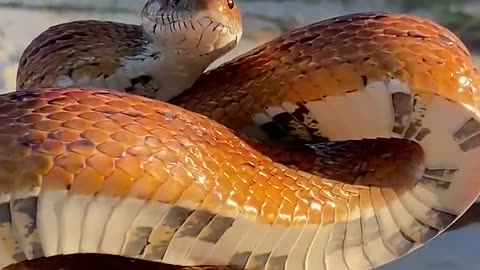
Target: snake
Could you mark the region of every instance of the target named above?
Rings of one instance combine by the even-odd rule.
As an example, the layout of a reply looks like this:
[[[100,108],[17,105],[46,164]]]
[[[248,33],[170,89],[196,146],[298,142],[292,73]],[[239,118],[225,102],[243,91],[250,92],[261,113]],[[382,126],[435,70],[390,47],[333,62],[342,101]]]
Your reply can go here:
[[[397,260],[422,247],[442,233],[470,207],[480,194],[480,157],[479,72],[466,45],[448,29],[428,19],[411,14],[367,12],[337,16],[294,29],[213,68],[208,67],[235,48],[244,33],[239,5],[232,0],[147,0],[141,12],[139,25],[107,21],[87,20],[68,22],[50,27],[35,38],[24,51],[19,61],[16,90],[0,96],[0,267],[59,255],[106,254],[180,266],[237,267],[241,269],[326,270],[373,269]]]

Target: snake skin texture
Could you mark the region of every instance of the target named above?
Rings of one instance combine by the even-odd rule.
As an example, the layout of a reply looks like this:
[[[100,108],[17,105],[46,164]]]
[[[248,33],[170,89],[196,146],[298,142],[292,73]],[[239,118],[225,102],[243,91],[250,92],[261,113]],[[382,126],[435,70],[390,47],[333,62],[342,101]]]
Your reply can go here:
[[[1,190],[0,265],[60,254],[102,253],[184,266],[231,266],[243,269],[322,270],[372,269],[402,257],[422,246],[440,234],[470,207],[480,193],[480,115],[477,108],[479,75],[467,49],[458,38],[446,29],[428,20],[410,15],[382,13],[361,13],[334,18],[306,26],[271,41],[202,75],[188,90],[166,102],[127,93],[122,89],[104,89],[65,84],[68,88],[33,84],[28,88],[0,96],[0,166]]]

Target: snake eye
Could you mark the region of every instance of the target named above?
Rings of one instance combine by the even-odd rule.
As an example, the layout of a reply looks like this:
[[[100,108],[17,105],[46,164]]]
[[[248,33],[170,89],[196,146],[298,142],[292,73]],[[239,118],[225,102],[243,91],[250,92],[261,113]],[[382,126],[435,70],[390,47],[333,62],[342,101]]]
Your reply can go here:
[[[230,9],[233,9],[235,5],[234,0],[227,0],[227,4]]]

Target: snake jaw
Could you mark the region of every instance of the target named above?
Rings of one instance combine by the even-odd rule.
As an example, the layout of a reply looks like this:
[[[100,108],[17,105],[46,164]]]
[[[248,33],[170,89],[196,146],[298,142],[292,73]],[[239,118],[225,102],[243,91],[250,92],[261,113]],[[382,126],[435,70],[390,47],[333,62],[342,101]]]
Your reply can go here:
[[[241,22],[241,16],[237,7],[229,8],[226,1],[216,1],[208,0],[196,1],[148,0],[141,12],[142,22],[142,26],[145,32],[154,43],[164,48],[173,48],[175,52],[189,55],[198,56],[211,55],[216,58],[221,56],[233,49],[238,43],[242,35],[243,30]]]

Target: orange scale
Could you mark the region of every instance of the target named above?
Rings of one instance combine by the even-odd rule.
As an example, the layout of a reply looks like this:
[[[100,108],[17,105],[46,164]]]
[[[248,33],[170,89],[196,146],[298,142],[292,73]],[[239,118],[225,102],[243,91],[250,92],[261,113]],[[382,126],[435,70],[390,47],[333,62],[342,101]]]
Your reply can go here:
[[[95,151],[95,145],[91,141],[85,140],[78,140],[68,144],[66,147],[68,150],[83,156],[91,156]]]
[[[220,196],[218,196],[218,194],[215,190],[211,190],[206,193],[204,198],[202,199],[201,203],[197,208],[197,210],[203,211],[207,211],[211,213],[217,213],[217,209],[220,209],[224,203],[224,199]]]
[[[105,89],[104,90],[100,89],[100,91],[96,92],[92,92],[88,93],[87,97],[89,97],[93,96],[99,98],[105,102],[106,102],[113,99],[114,100],[124,95],[118,92],[113,92],[109,90]]]
[[[313,187],[312,181],[311,180],[312,176],[311,175],[307,175],[306,173],[302,173],[302,171],[297,171],[297,173],[301,175],[304,174],[306,174],[304,176],[300,176],[295,182],[297,186],[301,189],[309,189]]]
[[[170,150],[173,151],[179,155],[186,153],[188,153],[187,148],[180,142],[176,140],[172,140],[165,142],[164,145],[165,148]]]
[[[276,187],[269,185],[271,186],[265,186],[265,195],[273,201],[278,204],[280,204],[284,199],[282,196],[282,190]]]
[[[56,165],[62,167],[62,168],[70,173],[75,174],[79,173],[79,171],[85,167],[85,158],[80,155],[73,153],[69,153],[67,152],[62,155],[55,157],[54,162]]]
[[[354,196],[358,195],[358,189],[356,188],[352,190],[349,185],[341,184],[343,185],[336,185],[334,190],[333,190],[336,195],[344,197]]]
[[[443,68],[443,67],[439,66],[435,66],[431,68],[429,72],[434,79],[436,80],[438,89],[438,93],[442,95],[447,92],[452,91],[452,89],[454,89],[458,88],[458,82],[453,78],[453,74]]]
[[[293,204],[296,204],[298,201],[299,200],[297,196],[296,195],[296,191],[291,189],[287,187],[282,189],[281,190],[281,196],[286,200]]]
[[[49,155],[59,155],[65,152],[65,144],[62,142],[55,140],[45,139],[47,140],[42,141],[42,143],[35,147],[35,151],[39,153],[41,153]]]
[[[100,174],[104,176],[107,176],[111,174],[114,170],[114,160],[110,157],[106,155],[101,153],[97,153],[96,155],[89,157],[86,161],[86,165],[94,169]]]
[[[163,147],[164,143],[173,139],[173,136],[178,132],[173,132],[163,127],[153,129],[148,132],[155,137],[148,136],[146,139],[146,143],[151,144],[151,148],[152,147],[158,148]]]
[[[51,114],[57,112],[61,110],[61,108],[60,106],[50,105],[45,105],[45,106],[35,109],[31,112],[35,113],[46,114]],[[3,107],[1,108],[0,109],[0,113],[4,113],[2,112]],[[11,108],[9,112],[13,110],[15,108]]]
[[[107,141],[97,146],[97,150],[113,158],[119,158],[124,156],[126,149],[125,145],[122,144],[118,142],[112,141]]]
[[[269,185],[269,179],[270,175],[271,174],[260,171],[260,168],[257,168],[257,170],[258,174],[254,175],[253,179],[254,185],[257,185],[261,187],[264,187]]]
[[[321,188],[321,189],[317,187],[312,188],[310,194],[315,200],[323,200],[336,204],[341,204],[344,202],[338,198],[333,194],[332,189],[331,187],[325,186]]]
[[[265,187],[266,186],[263,186],[258,183],[255,183],[249,187],[249,189],[248,193],[256,198],[256,200],[264,202],[266,198]]]
[[[234,165],[229,162],[220,162],[219,167],[222,172],[227,176],[232,178],[236,176],[238,172],[238,170]]]
[[[192,140],[187,134],[183,133],[181,134],[177,134],[173,136],[173,141],[177,142],[178,143],[183,147],[182,151],[186,151],[189,147],[191,147],[195,146],[195,141]]]
[[[66,121],[70,120],[76,117],[76,115],[72,113],[63,111],[58,111],[60,112],[55,112],[47,116],[46,118],[53,120]]]
[[[47,137],[47,133],[43,131],[35,130],[30,130],[29,132],[17,139],[18,141],[22,142],[26,142],[30,144],[32,144],[36,146],[40,143],[44,141]],[[12,139],[9,144],[5,145],[4,147],[9,145],[12,146],[13,146],[13,136],[11,136]],[[0,149],[1,147],[1,141],[0,143]],[[3,135],[6,136],[6,134]]]
[[[226,200],[226,204],[225,202],[223,210],[220,214],[224,213],[231,216],[233,215],[234,216],[240,213],[244,206],[246,201],[247,201],[248,193],[239,192],[235,190],[233,190],[230,194],[230,195]]]
[[[192,156],[196,158],[196,160],[200,161],[207,157],[206,148],[205,144],[202,142],[200,142],[194,146],[188,147],[188,151]]]
[[[145,118],[153,121],[159,125],[161,126],[165,124],[166,120],[165,116],[162,113],[156,112],[154,114],[146,115]]]
[[[89,109],[96,112],[108,114],[112,114],[114,115],[122,113],[122,110],[117,108],[106,105],[102,105]]]
[[[21,167],[23,171],[28,171],[33,172],[44,175],[49,172],[54,165],[54,161],[53,163],[52,157],[40,154],[35,154],[27,156],[23,159],[21,163]]]
[[[340,85],[338,81],[334,78],[332,72],[327,68],[322,68],[306,73],[306,75],[311,79],[310,85],[308,85],[302,89],[297,87],[295,83],[295,89],[304,100],[316,100],[324,98],[326,96],[331,96],[339,94]]]
[[[130,155],[140,160],[145,161],[149,160],[152,158],[153,154],[152,150],[147,147],[143,145],[136,145],[129,147],[126,152]]]
[[[95,144],[98,144],[106,142],[109,138],[109,137],[108,133],[100,129],[90,129],[85,131],[80,134],[80,137],[85,139],[86,140],[90,141]]]
[[[264,204],[263,204],[260,212],[257,217],[257,222],[261,224],[274,224],[277,219],[278,213],[279,205],[268,198],[265,198]]]
[[[69,129],[60,129],[48,134],[48,136],[51,140],[52,139],[64,142],[73,142],[79,139],[80,134],[79,133],[79,132]]]
[[[138,136],[146,136],[148,133],[148,129],[141,125],[133,123],[131,123],[123,126],[124,130],[128,131]]]
[[[63,122],[62,126],[72,129],[81,131],[86,130],[92,127],[92,123],[89,121],[77,118],[73,119]]]
[[[321,212],[322,212],[321,222],[322,226],[326,226],[334,223],[335,221],[335,215],[336,205],[326,204],[323,207]]]
[[[100,106],[105,105],[105,101],[102,99],[97,97],[91,96],[89,97],[88,97],[78,100],[78,103],[84,105],[91,107],[96,107]]]
[[[193,170],[197,170],[201,168],[202,168],[202,162],[194,156],[190,154],[190,150],[188,154],[187,152],[186,154],[181,156],[180,162],[184,164],[187,167]]]
[[[120,130],[110,135],[111,138],[116,141],[125,145],[139,145],[142,143],[143,139],[132,133],[126,130]]]
[[[131,104],[123,100],[113,100],[111,101],[107,101],[105,104],[107,105],[123,111],[131,110]]]
[[[168,124],[168,130],[176,132],[176,134],[180,133],[181,134],[186,127],[185,122],[177,118],[175,118],[171,120],[167,120]]]
[[[144,174],[144,170],[142,162],[138,159],[130,156],[125,156],[115,161],[115,167],[122,170],[128,175],[135,180],[138,179]]]
[[[150,106],[145,105],[147,104],[134,104],[130,106],[132,107],[131,108],[137,111],[147,114],[151,114],[155,112],[155,110]]]
[[[235,181],[233,181],[232,186],[233,190],[237,191],[238,192],[242,192],[247,194],[250,188],[250,186],[254,184],[253,181],[249,181],[249,179],[247,178],[241,177],[240,175],[236,177]]]
[[[205,188],[210,190],[211,189],[216,185],[215,178],[216,180],[216,176],[214,175],[206,169],[204,168],[197,168],[194,173],[193,171],[194,182],[196,183],[203,186]]]
[[[160,150],[159,150],[153,154],[155,158],[164,162],[167,164],[177,164],[179,159],[178,152],[170,150],[170,149],[165,148]]]
[[[52,99],[51,99],[47,102],[52,105],[55,105],[63,107],[77,103],[76,102],[76,100],[70,97],[66,96],[60,96],[60,97]],[[58,106],[57,109],[59,108]]]
[[[121,170],[114,170],[111,174],[106,177],[105,178],[101,187],[98,194],[110,197],[116,197],[120,198],[125,196],[131,188],[133,180],[128,174]]]
[[[104,180],[104,176],[100,174],[92,168],[88,167],[84,167],[86,168],[81,169],[79,173],[75,174],[70,187],[70,192],[74,194],[87,195],[92,195],[99,191],[101,187]]]
[[[292,213],[293,218],[292,222],[292,226],[301,226],[309,224],[309,222],[315,222],[315,215],[313,214],[315,210],[314,209],[310,209],[311,207],[307,204],[306,203],[301,201],[297,201],[295,204],[295,208],[293,214]]]
[[[273,175],[270,176],[268,181],[271,186],[275,188],[280,189],[284,187],[284,179],[287,177],[283,174],[279,174],[278,172],[272,173]]]
[[[297,184],[296,181],[297,180],[293,178],[288,176],[286,173],[284,178],[283,176],[282,179],[282,185],[287,188],[291,190],[296,190],[300,188]]]
[[[216,175],[220,170],[219,164],[216,160],[209,158],[205,158],[207,159],[202,160],[202,164],[205,169],[210,173],[213,175]]]
[[[190,170],[191,169],[180,165],[181,166],[176,166],[172,168],[170,168],[170,175],[173,181],[174,180],[180,182],[185,186],[191,185],[194,181],[194,171]]]
[[[113,121],[121,126],[123,126],[134,123],[134,118],[130,116],[124,114],[118,113],[116,113],[108,117],[109,119],[113,120]]]
[[[275,224],[280,226],[289,227],[292,223],[293,222],[296,205],[291,204],[288,200],[283,200],[278,210],[277,219],[275,220]]]
[[[99,121],[92,126],[98,128],[107,132],[115,132],[121,129],[121,126],[113,121],[111,120],[102,120],[104,121]]]
[[[160,160],[153,160],[155,161],[150,161],[145,163],[142,165],[145,172],[146,173],[153,177],[157,182],[162,183],[167,180],[170,176],[170,170],[169,170],[164,162]]]
[[[384,29],[383,29],[382,33],[385,35],[393,37],[392,38],[401,36],[405,36],[406,34],[406,32],[400,29],[396,28],[392,26],[389,26]]]
[[[135,118],[134,121],[139,124],[143,126],[149,130],[149,131],[155,128],[158,128],[159,126],[157,122],[151,119],[145,117],[141,117],[139,118]]]
[[[310,195],[310,191],[306,189],[300,189],[295,191],[295,195],[299,201],[304,201],[302,202],[310,204],[312,201],[316,201],[314,200],[312,200],[312,196]],[[323,200],[317,200],[318,202],[322,202],[323,204]]]
[[[17,119],[18,122],[25,123],[35,123],[44,119],[44,116],[41,114],[36,113],[32,114],[29,114],[22,116]],[[6,119],[5,119],[5,121],[11,121]],[[8,119],[10,119],[9,117]]]
[[[74,104],[72,105],[66,106],[62,109],[65,111],[70,112],[80,113],[81,112],[87,112],[91,110],[92,109],[87,106],[78,104]]]
[[[419,91],[426,93],[437,93],[438,91],[437,85],[438,85],[434,78],[430,75],[432,74],[428,72],[417,72],[413,74],[413,87]]]
[[[46,173],[43,177],[42,187],[47,189],[48,190],[68,190],[73,180],[74,174],[73,174],[62,168],[60,166],[54,165],[47,174]]]
[[[334,77],[340,84],[343,90],[343,93],[350,90],[354,90],[363,89],[364,85],[363,86],[363,81],[361,75],[355,65],[347,63],[342,64],[338,65],[331,69],[331,72]]]
[[[225,175],[220,173],[213,176],[216,178],[214,179],[215,183],[215,185],[219,191],[221,191],[224,195],[228,195],[233,189],[231,182],[231,179]]]
[[[80,100],[88,97],[92,94],[87,91],[82,90],[82,88],[77,89],[79,90],[73,90],[73,89],[66,92],[65,91],[65,95],[72,98],[76,100]]]
[[[208,195],[209,191],[205,189],[201,186],[196,184],[191,184],[183,191],[181,195],[177,201],[177,203],[181,205],[184,204],[188,207],[189,206],[193,206],[197,207],[203,202],[207,195]]]
[[[152,196],[152,200],[154,201],[173,204],[174,203],[178,200],[184,191],[186,187],[181,184],[180,182],[169,179],[161,184],[153,194]]]
[[[152,197],[154,193],[158,188],[160,184],[160,182],[149,174],[143,174],[140,178],[133,182],[132,186],[128,194],[135,198],[144,200],[148,200]]]
[[[44,131],[54,131],[59,129],[61,125],[61,122],[56,121],[52,120],[41,120],[39,121],[34,123],[33,127],[32,128]]]

